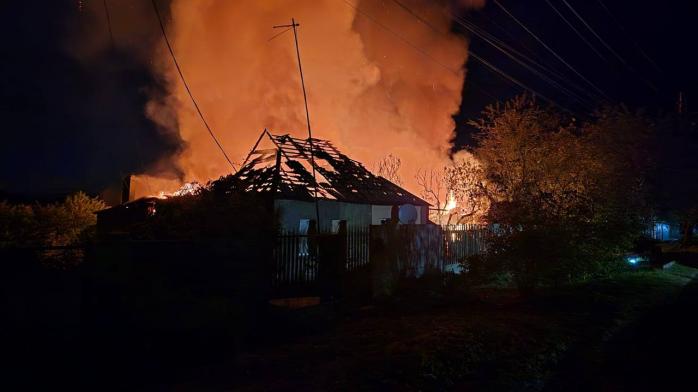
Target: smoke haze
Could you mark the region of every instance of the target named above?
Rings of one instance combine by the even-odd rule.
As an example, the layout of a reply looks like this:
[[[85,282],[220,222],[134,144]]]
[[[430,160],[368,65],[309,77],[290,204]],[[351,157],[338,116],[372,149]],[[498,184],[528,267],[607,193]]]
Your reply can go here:
[[[158,4],[178,62],[204,116],[232,160],[237,164],[241,163],[263,129],[300,137],[307,137],[304,108],[292,30],[270,39],[284,29],[272,29],[272,25],[289,24],[292,16],[300,23],[299,38],[314,137],[330,140],[346,154],[371,168],[389,153],[402,160],[401,176],[406,187],[415,192],[414,176],[417,170],[441,166],[447,163],[455,126],[452,116],[459,108],[467,58],[467,43],[463,36],[451,33],[450,12],[483,6],[483,0],[399,0],[428,23],[422,22],[392,0],[255,0],[233,1],[209,0],[160,0]],[[84,15],[93,21],[79,26],[74,33],[80,37],[72,49],[80,60],[87,64],[102,56],[107,49],[131,53],[135,61],[144,65],[165,88],[146,91],[151,97],[143,110],[165,139],[181,140],[179,149],[173,154],[151,161],[136,183],[138,196],[176,190],[185,181],[205,182],[231,172],[231,168],[206,130],[186,92],[163,40],[150,1],[109,1],[112,37],[105,28],[106,14],[101,1],[85,2]],[[101,34],[94,34],[95,26],[101,26]]]
[[[271,37],[282,31],[272,25],[288,24],[292,16],[300,23],[299,36],[314,137],[329,139],[348,155],[370,167],[387,154],[399,156],[403,161],[402,175],[408,188],[414,189],[413,178],[416,169],[446,164],[454,127],[452,116],[459,108],[468,45],[464,38],[450,33],[449,7],[479,6],[482,2],[472,1],[453,3],[422,0],[402,1],[431,24],[430,28],[391,1],[362,0],[349,3],[427,53],[431,60],[341,0],[198,1],[174,0],[169,9],[168,33],[183,72],[204,115],[231,158],[238,163],[242,161],[263,129],[303,137],[307,136],[303,100],[291,30],[270,41]],[[173,162],[183,173],[182,178],[167,183],[155,178],[148,179],[149,188],[174,188],[184,181],[205,181],[229,173],[230,167],[204,128],[180,80],[166,47],[162,42],[156,45],[155,72],[163,76],[170,87],[170,96],[153,98],[147,106],[147,114],[160,126],[178,131],[186,146]],[[433,26],[439,27],[444,33],[434,31]]]

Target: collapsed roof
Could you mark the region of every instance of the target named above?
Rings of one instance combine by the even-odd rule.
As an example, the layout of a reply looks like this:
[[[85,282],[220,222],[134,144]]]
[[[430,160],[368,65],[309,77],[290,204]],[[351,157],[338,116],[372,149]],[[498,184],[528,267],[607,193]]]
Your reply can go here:
[[[355,203],[385,205],[398,205],[402,204],[429,205],[428,203],[386,179],[372,174],[360,163],[351,159],[342,153],[328,141],[312,138],[312,156],[310,139],[300,139],[286,135],[274,135],[264,130],[241,168],[235,175],[243,189],[249,192],[274,192],[275,198],[312,201],[317,193],[317,198]],[[313,175],[313,160],[315,167],[315,179]]]

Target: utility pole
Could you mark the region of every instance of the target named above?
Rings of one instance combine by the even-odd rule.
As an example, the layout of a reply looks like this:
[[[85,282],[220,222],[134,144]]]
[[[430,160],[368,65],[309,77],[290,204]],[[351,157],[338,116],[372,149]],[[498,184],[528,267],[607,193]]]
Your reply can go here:
[[[677,112],[679,115],[683,115],[685,110],[684,97],[683,91],[680,91],[678,96],[677,107]]]
[[[308,140],[310,147],[311,162],[313,178],[315,183],[314,188],[314,196],[317,227],[318,231],[320,228],[320,224],[319,205],[317,195],[317,188],[319,185],[316,178],[316,172],[314,156],[314,148],[312,136],[311,124],[309,114],[306,88],[304,82],[304,77],[303,73],[300,53],[299,49],[297,29],[300,25],[292,17],[290,25],[277,25],[273,26],[274,29],[279,28],[293,29],[295,45],[302,88],[304,100],[306,116],[308,136]]]

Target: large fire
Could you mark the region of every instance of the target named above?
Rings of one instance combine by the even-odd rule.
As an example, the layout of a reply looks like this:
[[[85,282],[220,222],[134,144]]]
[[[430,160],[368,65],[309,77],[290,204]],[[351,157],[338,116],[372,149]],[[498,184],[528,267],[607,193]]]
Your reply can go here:
[[[191,195],[196,195],[202,188],[201,184],[197,182],[186,182],[178,189],[173,192],[159,191],[157,197],[162,199],[170,197],[184,196]]]
[[[447,201],[445,206],[444,209],[446,213],[450,213],[457,207],[457,203],[453,190],[448,193]]]
[[[165,16],[167,32],[184,75],[207,121],[234,162],[241,163],[263,128],[300,137],[306,136],[305,116],[292,33],[287,33],[270,40],[278,31],[271,26],[289,23],[292,16],[300,23],[299,37],[314,136],[329,140],[351,157],[371,167],[388,154],[401,158],[401,175],[405,188],[419,194],[414,178],[418,170],[442,167],[448,163],[454,127],[452,115],[458,111],[465,74],[468,44],[463,36],[451,33],[451,13],[463,7],[481,7],[485,0],[401,0],[397,1],[379,0],[239,0],[172,0],[159,2]],[[116,45],[144,59],[167,83],[169,96],[152,98],[145,109],[148,116],[165,131],[180,135],[185,144],[180,154],[139,176],[136,196],[176,191],[183,183],[195,181],[203,183],[231,172],[231,168],[203,126],[181,82],[159,32],[150,2],[129,0],[112,6]],[[88,52],[97,44],[88,43],[83,50]],[[421,17],[421,21],[401,6],[405,6]],[[149,30],[147,36],[135,30]],[[102,9],[93,12],[101,18]]]
[[[171,5],[171,21],[168,27],[176,54],[199,105],[230,156],[239,163],[249,151],[261,129],[267,128],[301,137],[305,136],[305,119],[292,35],[286,34],[269,41],[276,32],[271,27],[295,17],[301,24],[299,34],[309,96],[310,114],[317,137],[331,140],[352,157],[370,166],[388,154],[399,156],[403,162],[402,175],[407,189],[416,190],[413,177],[419,168],[444,166],[447,162],[454,126],[452,117],[460,103],[468,45],[462,37],[447,33],[450,29],[449,7],[455,6],[445,1],[401,0],[445,33],[436,32],[390,1],[354,0],[353,5],[428,53],[436,62],[402,42],[353,8],[339,0],[203,1],[174,0]],[[184,178],[165,180],[156,175],[147,179],[151,187],[173,191],[185,181],[203,182],[230,172],[230,167],[201,124],[163,46],[159,44],[155,68],[169,80],[171,97],[165,100],[152,100],[146,109],[150,117],[164,125],[172,125],[172,120],[160,116],[175,111],[180,133],[188,145],[174,163],[184,172]]]

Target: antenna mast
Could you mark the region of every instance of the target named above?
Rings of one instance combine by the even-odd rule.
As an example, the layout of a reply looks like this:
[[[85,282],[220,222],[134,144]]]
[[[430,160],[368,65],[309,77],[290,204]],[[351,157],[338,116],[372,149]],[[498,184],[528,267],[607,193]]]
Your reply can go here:
[[[685,109],[684,96],[683,91],[680,91],[678,96],[677,109],[678,114],[680,115],[684,114]]]
[[[305,84],[298,41],[297,29],[300,25],[292,17],[290,25],[276,25],[272,28],[282,28],[293,29],[295,45],[302,88],[304,100],[306,116],[308,136],[308,140],[310,147],[311,162],[313,178],[315,183],[314,190],[314,194],[317,230],[320,230],[320,224],[319,207],[317,195],[317,189],[319,185],[316,178],[316,172],[314,156],[314,148],[312,136],[311,124],[309,115],[307,95]]]

